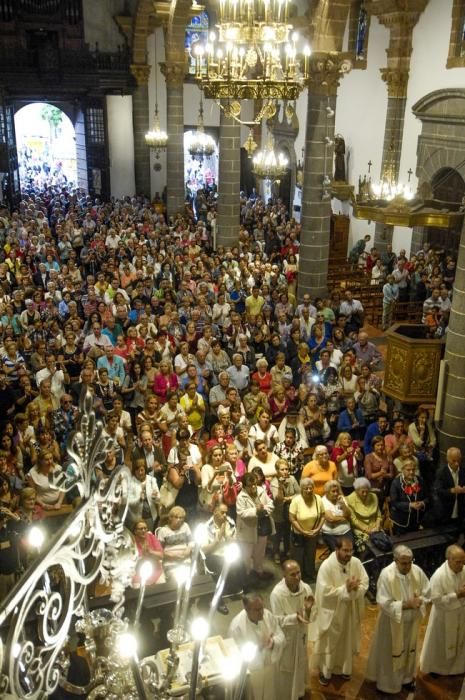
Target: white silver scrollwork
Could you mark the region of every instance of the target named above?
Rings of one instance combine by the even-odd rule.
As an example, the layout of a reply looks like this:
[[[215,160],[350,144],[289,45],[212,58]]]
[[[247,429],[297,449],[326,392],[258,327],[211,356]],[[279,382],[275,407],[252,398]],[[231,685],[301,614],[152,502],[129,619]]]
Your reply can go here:
[[[130,544],[123,530],[123,523],[127,508],[127,498],[130,473],[126,467],[119,467],[104,484],[97,485],[95,470],[104,462],[111,440],[103,434],[103,426],[96,418],[91,394],[85,393],[80,398],[80,425],[70,438],[67,448],[72,463],[66,469],[67,477],[54,485],[65,492],[77,486],[81,497],[81,503],[66,522],[36,558],[24,577],[18,582],[0,607],[0,696],[5,698],[9,694],[19,700],[40,700],[53,692],[66,670],[68,656],[63,653],[73,618],[87,614],[87,587],[99,577],[112,586],[113,599],[121,606],[124,599],[124,587],[128,582],[122,575],[121,558],[116,554],[123,549],[127,550],[126,558],[131,559]],[[125,566],[126,576],[131,567]]]

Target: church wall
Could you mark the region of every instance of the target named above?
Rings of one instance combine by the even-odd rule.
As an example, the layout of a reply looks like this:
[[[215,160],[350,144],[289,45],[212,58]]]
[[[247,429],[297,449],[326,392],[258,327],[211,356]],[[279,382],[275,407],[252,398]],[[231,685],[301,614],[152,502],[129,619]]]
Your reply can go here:
[[[385,51],[389,40],[388,30],[379,24],[377,18],[372,18],[370,27],[367,71],[354,70],[340,82],[336,120],[336,133],[340,132],[345,138],[348,163],[348,181],[357,188],[358,176],[367,173],[367,163],[370,158],[373,162],[372,175],[375,180],[379,177],[387,100],[387,89],[380,76],[378,69],[386,65]],[[421,122],[412,115],[412,106],[422,97],[435,90],[450,87],[462,87],[465,83],[465,68],[446,69],[450,37],[453,0],[430,0],[414,29],[413,42],[399,179],[404,183],[408,182],[408,169],[415,171],[410,181],[414,192],[417,186],[416,170],[418,137],[421,131]],[[374,225],[352,218],[349,239],[349,248],[367,232],[374,236]],[[393,248],[410,250],[412,230],[402,227],[395,227],[393,234]],[[336,213],[347,213],[351,210],[348,205],[334,202]]]
[[[415,171],[417,158],[416,154],[418,138],[421,132],[421,121],[412,114],[412,106],[421,98],[433,91],[450,87],[462,89],[465,84],[465,68],[458,68],[446,69],[446,63],[448,55],[451,26],[451,17],[453,0],[430,0],[414,31],[413,38],[413,49],[407,101],[403,148],[401,162],[401,175],[405,178],[409,168]],[[412,180],[414,191],[418,183],[414,173]]]
[[[113,17],[120,14],[128,14],[125,10],[125,0],[82,0],[84,23],[84,30],[85,42],[93,49],[98,42],[100,52],[112,52],[117,50],[118,46],[124,46],[124,39]],[[135,4],[133,0],[131,4]]]
[[[112,196],[119,197],[135,193],[133,120],[132,111],[132,96],[117,96],[110,95],[106,96],[107,110],[109,147],[111,192]]]
[[[386,112],[387,108],[387,90],[379,72],[386,64],[386,49],[388,45],[389,37],[387,29],[381,25],[376,18],[371,18],[368,51],[368,64],[366,70],[353,70],[342,79],[338,92],[335,129],[335,133],[341,133],[345,140],[347,169],[346,176],[349,183],[353,185],[357,192],[359,176],[363,177],[367,172],[369,159],[373,164],[371,170],[372,178],[378,180],[380,173]],[[368,233],[374,238],[375,224],[351,218],[349,238],[349,250],[356,241]],[[351,213],[350,204],[336,202],[336,213]]]

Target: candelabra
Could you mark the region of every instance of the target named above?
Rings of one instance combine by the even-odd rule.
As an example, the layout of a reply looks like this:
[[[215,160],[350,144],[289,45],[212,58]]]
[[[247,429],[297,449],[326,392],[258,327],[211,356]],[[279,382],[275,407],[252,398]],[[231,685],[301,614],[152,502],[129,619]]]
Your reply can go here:
[[[209,41],[205,44],[197,43],[194,47],[196,66],[195,76],[206,97],[233,100],[240,110],[240,102],[245,99],[264,100],[295,100],[304,87],[309,75],[309,63],[310,49],[307,45],[301,52],[299,36],[288,22],[288,0],[219,0],[217,32],[210,32]]]
[[[133,537],[124,526],[131,475],[126,466],[118,467],[107,480],[97,482],[94,471],[103,465],[112,439],[104,433],[102,423],[96,419],[91,393],[81,395],[79,427],[68,440],[67,449],[70,460],[66,473],[52,482],[52,487],[66,492],[73,488],[79,488],[81,502],[70,518],[47,543],[39,524],[32,527],[29,533],[30,550],[38,554],[26,574],[8,594],[0,609],[0,697],[28,700],[45,697],[53,693],[59,683],[69,690],[92,700],[167,700],[176,681],[182,645],[188,640],[187,617],[192,584],[206,533],[203,525],[195,531],[195,542],[190,565],[177,572],[178,592],[174,628],[169,634],[170,648],[165,669],[152,657],[138,659],[138,632],[148,581],[154,576],[151,560],[139,559]],[[232,544],[225,548],[224,566],[217,583],[207,620],[198,621],[190,628],[194,643],[190,672],[184,672],[182,682],[195,689],[204,682],[201,678],[202,660],[209,657],[202,651],[218,601],[221,595],[229,566],[239,555],[238,545]],[[85,686],[73,686],[66,678],[70,660],[67,643],[73,631],[82,636],[89,667],[89,680]],[[112,606],[89,611],[87,589],[98,581],[109,587]],[[125,616],[125,595],[127,587],[132,585],[136,572],[140,581],[135,612],[132,621]]]

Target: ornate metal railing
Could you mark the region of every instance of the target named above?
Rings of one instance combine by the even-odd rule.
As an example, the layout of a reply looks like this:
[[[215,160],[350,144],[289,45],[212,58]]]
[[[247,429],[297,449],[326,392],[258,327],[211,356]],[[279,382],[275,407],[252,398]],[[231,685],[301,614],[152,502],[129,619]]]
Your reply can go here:
[[[67,474],[55,483],[56,488],[66,491],[78,487],[82,500],[80,505],[51,541],[40,551],[26,574],[17,584],[0,607],[0,695],[9,694],[15,698],[37,700],[51,693],[65,674],[68,661],[64,649],[73,619],[87,615],[88,586],[99,578],[111,586],[113,599],[116,604],[116,617],[121,616],[125,589],[135,568],[128,565],[128,561],[135,562],[136,554],[132,540],[123,528],[127,507],[127,497],[130,473],[126,467],[119,467],[106,482],[97,483],[95,471],[105,460],[111,439],[103,433],[103,425],[96,419],[91,394],[82,396],[80,405],[81,415],[79,429],[71,436],[67,449],[71,461],[67,468]]]

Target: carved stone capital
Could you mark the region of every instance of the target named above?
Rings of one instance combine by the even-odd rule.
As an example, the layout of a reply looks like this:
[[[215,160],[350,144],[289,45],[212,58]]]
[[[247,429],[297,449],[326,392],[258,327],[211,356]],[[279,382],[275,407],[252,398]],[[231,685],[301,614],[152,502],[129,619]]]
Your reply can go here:
[[[369,14],[377,16],[380,22],[386,26],[393,26],[393,24],[404,24],[407,22],[414,25],[426,7],[428,0],[409,0],[408,4],[401,0],[365,0],[365,7]]]
[[[387,85],[389,97],[400,98],[406,97],[409,77],[409,69],[381,68],[380,70],[382,79]]]
[[[150,75],[151,65],[135,63],[130,65],[130,70],[136,81],[138,86],[148,85],[149,77]]]
[[[314,52],[309,59],[309,81],[308,86],[309,92],[319,95],[330,96],[336,96],[341,77],[352,69],[352,63],[348,55],[336,52]]]
[[[169,62],[171,63],[160,63],[160,68],[163,75],[165,76],[166,84],[174,87],[178,87],[183,84],[185,77],[185,67],[184,63],[178,62],[180,63]]]

